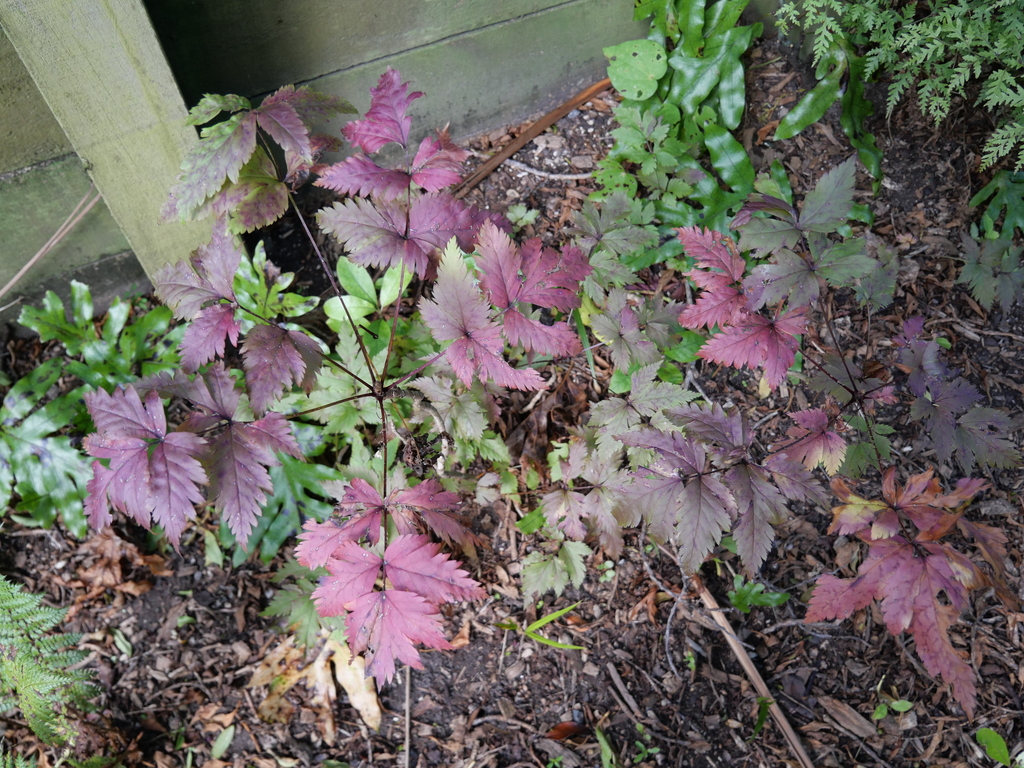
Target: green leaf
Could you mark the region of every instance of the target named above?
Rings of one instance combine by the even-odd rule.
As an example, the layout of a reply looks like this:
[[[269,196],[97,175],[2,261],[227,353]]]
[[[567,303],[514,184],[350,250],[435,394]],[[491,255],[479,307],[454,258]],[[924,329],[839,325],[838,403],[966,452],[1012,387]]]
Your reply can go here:
[[[715,124],[710,124],[704,127],[705,143],[713,166],[723,180],[734,190],[743,192],[744,196],[753,186],[755,175],[751,162],[741,144],[725,129]]]
[[[524,631],[529,632],[533,632],[558,619],[576,608],[580,603],[579,601],[568,606],[546,615],[527,626]]]
[[[847,68],[845,56],[834,52],[821,63],[826,63],[830,68],[824,78],[820,78],[818,84],[800,100],[781,122],[775,132],[774,140],[782,140],[791,138],[822,118],[827,110],[840,96],[841,82],[843,74]]]
[[[528,554],[523,560],[523,565],[521,574],[523,598],[528,600],[537,595],[551,591],[560,596],[569,582],[568,572],[563,562],[555,555],[550,555],[536,551]]]
[[[883,703],[877,706],[873,712],[871,716],[872,720],[880,720],[885,718],[888,714],[888,708],[887,704]]]
[[[646,99],[654,95],[661,77],[665,75],[668,66],[667,57],[664,47],[653,40],[644,39],[629,41],[603,49],[605,56],[609,59],[608,74],[615,88],[621,92],[626,98],[638,100]]]
[[[215,740],[211,748],[211,758],[216,760],[225,755],[234,738],[236,726],[231,725],[222,730]]]
[[[894,710],[901,713],[906,712],[913,708],[913,702],[906,700],[900,699],[891,702],[889,706]]]
[[[381,311],[395,302],[398,297],[402,295],[411,282],[413,274],[412,270],[392,267],[385,272],[381,282],[379,305]]]
[[[567,650],[585,650],[582,646],[571,645],[551,640],[528,630],[524,630],[525,635],[539,643],[560,649]]]
[[[377,306],[377,295],[372,278],[366,269],[356,265],[346,258],[339,258],[336,269],[339,281],[349,295],[362,299],[375,307]]]
[[[981,728],[976,733],[976,739],[979,744],[985,748],[987,754],[990,758],[1003,765],[1007,766],[1011,766],[1011,761],[1007,745],[1002,736],[992,729],[988,728]]]
[[[525,536],[535,532],[541,528],[546,524],[546,517],[542,507],[538,507],[517,522],[516,526]]]
[[[212,531],[208,529],[203,529],[204,543],[204,553],[205,565],[208,567],[212,565],[218,567],[223,567],[223,553],[219,545],[217,535]]]
[[[582,542],[570,541],[563,541],[563,543],[558,555],[564,564],[571,583],[577,587],[581,586],[586,574],[586,569],[584,558],[591,554],[590,548]]]

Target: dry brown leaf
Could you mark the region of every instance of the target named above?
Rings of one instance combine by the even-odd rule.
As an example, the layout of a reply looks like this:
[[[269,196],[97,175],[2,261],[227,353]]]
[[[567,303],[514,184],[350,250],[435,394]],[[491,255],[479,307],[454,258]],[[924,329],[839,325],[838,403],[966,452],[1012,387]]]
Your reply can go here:
[[[821,696],[817,698],[829,715],[841,726],[861,738],[870,738],[876,736],[877,732],[873,724],[861,715],[851,706],[843,702],[828,696]]]
[[[348,648],[339,635],[321,630],[322,642],[318,655],[307,665],[301,666],[304,655],[294,644],[293,638],[286,639],[259,664],[248,686],[270,685],[267,697],[258,707],[257,714],[267,722],[287,722],[294,712],[294,706],[284,698],[287,692],[300,681],[304,681],[311,694],[310,705],[316,716],[322,737],[328,745],[333,746],[335,737],[334,705],[337,694],[335,678],[345,691],[351,704],[360,714],[366,724],[375,730],[380,728],[382,716],[374,681],[366,677],[363,657],[352,658]]]
[[[452,640],[450,644],[452,649],[458,649],[468,646],[470,642],[470,622],[467,620]]]

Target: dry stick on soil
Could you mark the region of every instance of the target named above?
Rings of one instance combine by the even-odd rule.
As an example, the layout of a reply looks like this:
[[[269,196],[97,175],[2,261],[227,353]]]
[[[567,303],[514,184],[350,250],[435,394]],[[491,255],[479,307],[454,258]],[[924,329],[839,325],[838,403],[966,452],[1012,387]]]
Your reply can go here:
[[[721,628],[728,644],[760,696],[773,702],[769,705],[770,713],[782,731],[794,755],[804,768],[814,768],[814,765],[781,709],[775,701],[763,679],[740,643],[736,640],[731,626],[728,620],[720,611],[717,602],[707,589],[700,577],[695,575],[692,580],[699,592],[700,598],[711,614],[712,618]]]
[[[411,667],[408,665],[405,666],[405,725],[404,729],[405,745],[405,768],[410,768],[411,728]]]
[[[479,168],[455,188],[455,198],[461,198],[527,143],[574,109],[587,102],[601,92],[609,88],[611,84],[609,79],[605,78],[586,89],[535,122],[524,132]]]

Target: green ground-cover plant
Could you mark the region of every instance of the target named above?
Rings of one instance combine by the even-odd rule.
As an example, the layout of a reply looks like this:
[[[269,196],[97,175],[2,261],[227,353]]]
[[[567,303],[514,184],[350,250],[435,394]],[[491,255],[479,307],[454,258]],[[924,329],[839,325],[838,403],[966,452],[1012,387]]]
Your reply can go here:
[[[634,17],[639,20],[654,16],[649,37],[604,49],[609,61],[609,77],[625,99],[614,111],[619,127],[611,132],[617,142],[595,172],[595,180],[604,188],[593,197],[601,201],[621,190],[630,201],[628,219],[637,230],[622,261],[638,269],[679,255],[678,241],[670,237],[671,228],[699,224],[724,231],[725,224],[752,189],[755,173],[746,152],[730,132],[740,125],[745,107],[745,69],[742,57],[761,31],[761,25],[736,26],[748,0],[722,0],[708,5],[704,0],[656,0],[637,3]],[[651,239],[642,238],[641,230],[650,233]]]
[[[91,430],[91,422],[82,400],[85,393],[100,387],[108,390],[162,370],[171,370],[176,364],[180,332],[170,329],[171,312],[165,307],[146,307],[144,302],[116,299],[100,323],[95,317],[89,287],[72,280],[70,309],[52,291],[46,294],[41,308],[25,307],[18,320],[39,334],[42,341],[57,341],[63,345],[65,355],[47,360],[11,386],[0,404],[0,504],[9,509],[11,503],[20,523],[49,526],[59,517],[71,534],[80,538],[88,531],[83,510],[90,473],[88,462],[73,443],[73,436]],[[84,383],[59,393],[60,380],[69,375]]]

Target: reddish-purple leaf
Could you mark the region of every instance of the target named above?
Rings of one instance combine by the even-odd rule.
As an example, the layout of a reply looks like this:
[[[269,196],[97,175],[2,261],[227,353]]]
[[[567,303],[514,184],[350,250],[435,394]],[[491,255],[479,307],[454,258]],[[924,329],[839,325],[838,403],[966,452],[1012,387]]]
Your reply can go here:
[[[237,346],[241,326],[235,318],[235,306],[231,304],[218,303],[201,310],[186,329],[181,345],[183,369],[188,372],[194,372],[202,365],[217,357],[224,356],[226,339],[230,341],[233,346]]]
[[[420,311],[422,318],[438,341],[453,341],[445,351],[446,358],[461,381],[467,386],[471,385],[474,375],[482,381],[492,380],[499,385],[517,389],[534,390],[546,388],[546,384],[537,371],[530,369],[514,370],[503,358],[504,346],[499,327],[490,317],[490,306],[484,299],[468,272],[462,254],[456,249],[448,249],[444,254],[431,300],[423,300]]]
[[[415,198],[408,212],[398,201],[374,203],[362,198],[345,200],[317,213],[317,220],[323,230],[335,236],[346,248],[352,261],[358,264],[378,267],[399,266],[404,262],[407,269],[422,277],[431,271],[431,256],[454,236],[463,248],[470,248],[480,223],[477,212],[446,194],[430,194]]]
[[[332,518],[322,523],[314,520],[307,520],[303,527],[303,532],[300,536],[300,542],[295,549],[295,556],[298,562],[311,570],[324,566],[343,542],[348,541],[356,541],[357,537],[354,532],[352,527],[341,524]]]
[[[685,227],[677,230],[678,237],[688,255],[695,259],[697,266],[686,274],[701,287],[705,288],[715,285],[734,283],[741,281],[746,269],[746,263],[737,251],[732,241],[716,231],[694,227]]]
[[[263,413],[282,395],[286,388],[295,385],[301,386],[307,393],[311,390],[322,359],[322,354],[318,343],[303,333],[296,331],[289,331],[275,325],[257,325],[247,334],[242,347],[243,362],[253,410],[257,413]]]
[[[574,356],[582,351],[578,335],[565,321],[557,321],[548,326],[535,317],[526,317],[517,308],[506,309],[502,316],[502,332],[510,344],[522,346],[525,351],[561,357]]]
[[[539,238],[531,239],[518,250],[509,236],[490,223],[481,226],[478,238],[479,259],[478,263],[481,274],[481,284],[491,302],[502,310],[519,302],[555,309],[565,312],[580,306],[579,289],[581,281],[593,271],[581,249],[569,246],[560,253],[550,248],[544,248]]]
[[[417,594],[402,590],[387,589],[383,591],[367,593],[353,603],[346,618],[347,635],[353,653],[365,652],[367,676],[374,675],[380,685],[389,681],[394,677],[396,659],[417,669],[424,668],[413,644],[420,643],[434,649],[451,649],[450,645],[441,631],[440,617],[435,606]]]
[[[773,390],[785,380],[786,373],[793,363],[798,344],[796,336],[804,331],[806,320],[804,314],[805,307],[787,311],[783,316],[772,319],[750,313],[744,317],[744,324],[730,327],[710,339],[698,352],[698,356],[720,364],[736,367],[763,367],[765,380]]]
[[[392,491],[389,497],[395,508],[405,514],[418,515],[424,523],[447,543],[454,541],[462,546],[467,546],[480,540],[451,513],[460,503],[461,499],[457,493],[445,491],[436,479],[428,479],[415,486]]]
[[[256,149],[256,116],[251,112],[241,112],[233,115],[227,120],[204,129],[198,144],[184,157],[178,182],[171,191],[170,199],[164,210],[165,216],[171,217],[175,215],[184,220],[202,205],[207,198],[218,192],[226,180],[237,181],[240,171]]]
[[[760,467],[750,464],[740,464],[725,472],[725,482],[735,501],[737,521],[732,534],[737,546],[737,550],[747,574],[752,576],[759,570],[774,542],[774,525],[784,522],[788,512],[784,498],[769,480],[769,473]]]
[[[777,453],[769,457],[764,463],[764,467],[772,473],[772,478],[779,489],[788,499],[816,503],[822,506],[827,506],[828,502],[821,485],[811,472],[801,463],[791,460],[786,453]]]
[[[738,448],[746,449],[752,444],[753,437],[749,432],[746,420],[738,409],[733,409],[728,415],[717,402],[707,406],[688,404],[666,411],[670,419],[685,430],[687,434],[698,436],[704,440],[720,445],[727,454]]]
[[[322,578],[312,595],[318,611],[323,616],[342,616],[348,610],[347,606],[365,595],[373,593],[374,585],[381,572],[382,560],[379,555],[351,541],[343,541],[338,545],[333,554],[326,562],[326,567],[330,575]]]
[[[487,221],[481,228],[478,239],[481,285],[491,303],[497,307],[502,318],[504,334],[510,343],[523,346],[525,350],[555,355],[572,355],[581,351],[578,337],[564,321],[546,325],[522,313],[532,305],[568,312],[579,305],[579,284],[592,270],[582,251],[573,247],[566,247],[561,254],[552,249],[543,248],[539,239],[530,240],[519,250],[509,237],[492,223]]]
[[[423,535],[402,535],[395,538],[388,546],[384,555],[384,576],[398,589],[413,592],[434,603],[479,599],[486,594],[479,584],[460,568],[460,564],[439,551],[439,545]]]
[[[98,431],[85,437],[84,445],[89,454],[100,459],[110,459],[109,469],[94,461],[94,479],[87,485],[91,495],[86,508],[91,522],[96,527],[110,522],[109,506],[130,515],[147,528],[156,523],[163,527],[170,541],[176,546],[187,520],[195,517],[194,504],[203,500],[197,485],[207,481],[198,458],[206,448],[206,442],[196,435],[184,432],[168,433],[160,395],[155,391],[149,391],[144,404],[134,389],[130,388],[109,394],[102,390],[85,395],[86,403]]]
[[[804,258],[788,249],[784,248],[775,253],[771,263],[757,266],[743,282],[745,292],[749,299],[750,310],[756,310],[765,305],[787,300],[790,307],[810,305],[818,298],[820,291],[818,274]]]
[[[842,437],[830,428],[829,416],[824,410],[816,408],[793,412],[789,415],[798,425],[789,429],[786,434],[791,438],[778,444],[792,459],[803,462],[808,469],[812,469],[821,464],[830,475],[835,473],[844,460],[847,446]]]
[[[154,290],[160,300],[172,309],[176,318],[190,321],[207,302],[224,300],[234,303],[233,279],[238,270],[243,253],[237,239],[228,232],[224,221],[217,221],[213,228],[213,235],[210,242],[199,247],[188,262],[183,260],[163,268],[154,276]]]
[[[371,105],[363,120],[352,121],[344,126],[343,133],[350,142],[369,154],[375,152],[388,143],[395,142],[406,148],[412,119],[405,113],[412,102],[424,94],[418,92],[408,93],[408,83],[402,83],[400,73],[391,67],[379,79],[377,86],[371,89]]]
[[[748,297],[733,285],[726,285],[712,290],[704,289],[695,302],[684,307],[679,316],[679,322],[683,327],[696,330],[704,327],[711,328],[715,326],[724,327],[741,321],[747,313]]]
[[[580,541],[586,537],[586,527],[583,521],[585,514],[584,506],[585,496],[578,492],[563,488],[545,494],[541,499],[541,505],[549,525],[562,530],[569,538]]]
[[[327,168],[314,185],[334,190],[345,195],[373,196],[381,201],[393,200],[409,188],[410,178],[409,174],[403,171],[382,168],[365,156],[360,154],[348,158]]]
[[[266,467],[280,465],[274,451],[284,452],[301,459],[302,454],[293,436],[287,418],[274,412],[255,422],[230,424],[211,444],[209,465],[210,493],[215,505],[234,536],[245,547],[252,529],[258,518],[267,493],[273,492],[273,485]]]
[[[609,345],[612,358],[616,368],[625,372],[633,363],[648,364],[653,363],[660,358],[657,348],[645,335],[641,329],[638,317],[633,308],[628,305],[625,291],[617,288],[609,292],[607,303],[603,313],[591,315],[593,331],[602,342]]]
[[[470,154],[450,141],[447,127],[438,131],[436,137],[428,136],[423,139],[412,164],[411,172],[413,181],[429,192],[435,192],[459,182],[462,177],[462,163]]]
[[[267,97],[254,112],[259,126],[287,152],[291,152],[308,161],[313,161],[308,128],[295,108],[290,102],[294,92],[286,87]]]
[[[262,148],[258,148],[239,173],[237,180],[225,185],[198,213],[200,218],[210,211],[217,215],[226,217],[230,231],[236,234],[246,233],[271,224],[283,215],[288,205],[288,189],[286,184],[278,179],[276,169],[269,155]]]
[[[949,629],[967,603],[968,589],[976,584],[977,572],[970,562],[947,547],[931,543],[914,545],[897,535],[881,540],[868,539],[869,552],[855,579],[841,579],[831,576],[821,576],[812,596],[806,618],[808,622],[846,618],[875,599],[879,600],[888,629],[895,635],[907,629],[914,635],[919,655],[930,673],[941,676],[953,686],[954,695],[969,716],[973,715],[976,693],[973,670],[953,647],[949,637]],[[938,597],[943,592],[951,604],[944,604]],[[918,554],[918,546],[929,552],[925,557]]]
[[[670,529],[679,549],[681,567],[688,573],[694,573],[730,525],[737,510],[736,502],[731,492],[717,475],[707,471],[707,457],[703,446],[695,440],[675,433],[665,433],[651,428],[617,436],[624,444],[655,449],[657,455],[649,470],[633,473],[633,483],[623,491],[627,497],[650,522],[652,536]]]

